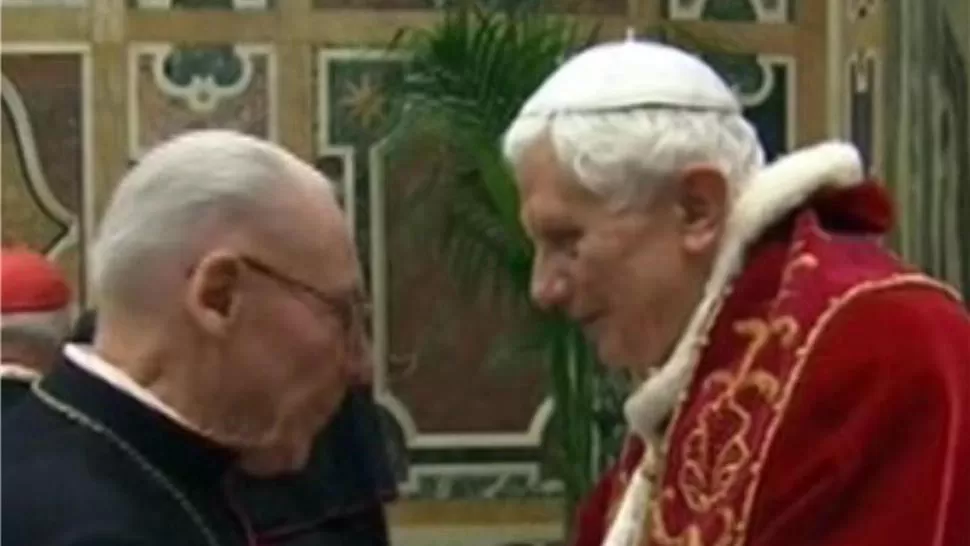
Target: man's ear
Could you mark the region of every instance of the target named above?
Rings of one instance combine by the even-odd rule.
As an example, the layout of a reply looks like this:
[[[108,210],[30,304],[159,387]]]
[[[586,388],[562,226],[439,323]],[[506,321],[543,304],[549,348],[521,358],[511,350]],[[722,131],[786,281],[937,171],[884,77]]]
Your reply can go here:
[[[185,304],[189,313],[203,330],[217,337],[225,336],[238,315],[240,303],[240,284],[244,266],[238,256],[225,252],[213,252],[203,257],[196,266],[189,277]]]
[[[714,168],[707,166],[691,167],[684,171],[678,185],[677,206],[685,251],[694,254],[708,253],[716,246],[724,229],[728,212],[728,183],[724,175]]]

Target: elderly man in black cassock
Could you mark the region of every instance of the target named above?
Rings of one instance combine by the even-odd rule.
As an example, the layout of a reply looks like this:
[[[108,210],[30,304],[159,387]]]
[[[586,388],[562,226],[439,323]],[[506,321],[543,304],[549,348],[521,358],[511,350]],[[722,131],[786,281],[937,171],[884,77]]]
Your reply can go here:
[[[384,504],[397,498],[397,488],[382,430],[378,407],[371,396],[370,385],[361,385],[350,391],[332,420],[318,436],[308,465],[298,473],[270,478],[253,477],[239,471],[233,472],[230,481],[229,494],[238,500],[242,517],[252,528],[258,546],[383,546],[389,544],[389,539]],[[96,313],[88,310],[78,319],[70,341],[80,344],[91,344],[96,330]]]
[[[368,363],[360,269],[348,229],[330,183],[308,165],[273,144],[234,132],[210,130],[184,134],[150,151],[120,182],[102,221],[92,256],[92,279],[100,314],[93,346],[66,345],[63,362],[33,387],[31,394],[3,419],[2,437],[3,542],[14,545],[201,545],[254,544],[255,538],[226,492],[226,478],[234,467],[265,478],[298,472],[307,465],[316,435],[324,428]]]

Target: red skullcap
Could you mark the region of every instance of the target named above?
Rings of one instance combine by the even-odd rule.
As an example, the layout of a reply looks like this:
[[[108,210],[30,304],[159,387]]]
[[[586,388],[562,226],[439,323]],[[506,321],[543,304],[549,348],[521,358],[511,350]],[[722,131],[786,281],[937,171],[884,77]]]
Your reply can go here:
[[[0,254],[0,272],[2,270],[0,307],[3,314],[57,311],[66,307],[70,299],[70,290],[64,277],[57,266],[40,254],[27,249],[4,248]]]

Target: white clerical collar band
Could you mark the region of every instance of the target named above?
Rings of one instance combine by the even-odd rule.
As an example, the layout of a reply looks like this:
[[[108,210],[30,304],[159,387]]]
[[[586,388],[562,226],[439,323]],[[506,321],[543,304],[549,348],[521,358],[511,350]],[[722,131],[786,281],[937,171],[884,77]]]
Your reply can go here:
[[[95,376],[138,401],[147,407],[165,416],[182,427],[198,434],[205,435],[201,430],[183,417],[175,410],[156,397],[153,393],[141,386],[119,368],[109,363],[94,352],[91,346],[69,343],[63,349],[64,356],[78,367]]]
[[[41,377],[40,373],[33,369],[13,362],[5,362],[0,365],[0,379],[11,380],[29,383],[35,381]]]

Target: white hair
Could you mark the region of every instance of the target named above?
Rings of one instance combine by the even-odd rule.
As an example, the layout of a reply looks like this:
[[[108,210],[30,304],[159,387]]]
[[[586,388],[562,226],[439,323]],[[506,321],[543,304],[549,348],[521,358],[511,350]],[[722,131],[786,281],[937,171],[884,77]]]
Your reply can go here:
[[[732,198],[737,195],[749,179],[764,166],[764,152],[753,126],[739,114],[697,109],[651,107],[622,110],[593,112],[567,112],[542,115],[524,115],[515,120],[504,135],[503,152],[512,165],[519,163],[526,152],[542,138],[548,139],[561,166],[567,169],[581,185],[616,206],[626,206],[641,199],[647,199],[658,186],[673,179],[684,169],[692,165],[705,164],[716,168],[727,178]]]
[[[332,191],[330,184],[314,169],[278,146],[251,136],[229,130],[202,130],[184,133],[150,150],[121,180],[104,215],[92,253],[92,281],[99,301],[125,300],[126,296],[139,297],[148,273],[167,261],[184,259],[211,235],[214,227],[235,227],[264,215],[273,194],[293,185],[308,185],[318,191]]]
[[[29,346],[41,350],[56,350],[69,334],[71,322],[69,307],[53,310],[54,311],[34,312],[23,312],[3,314],[0,318],[0,338],[4,344],[16,344]]]

